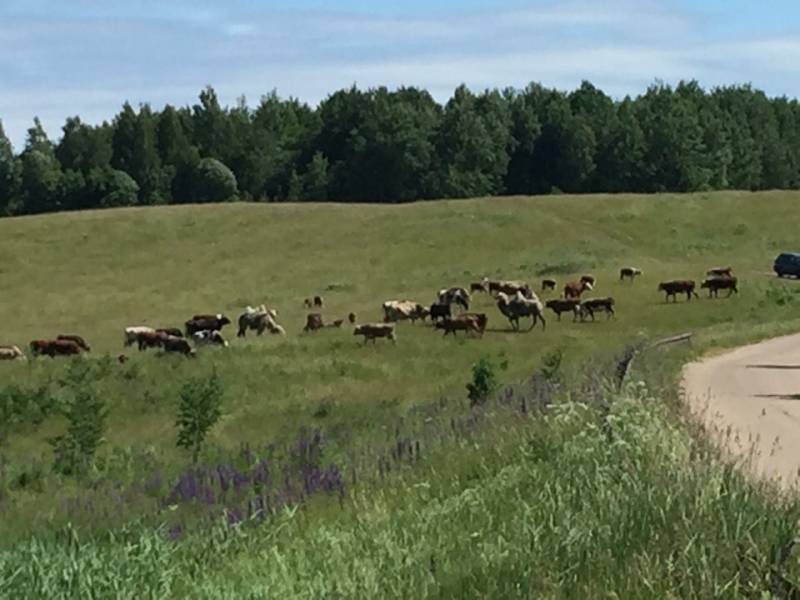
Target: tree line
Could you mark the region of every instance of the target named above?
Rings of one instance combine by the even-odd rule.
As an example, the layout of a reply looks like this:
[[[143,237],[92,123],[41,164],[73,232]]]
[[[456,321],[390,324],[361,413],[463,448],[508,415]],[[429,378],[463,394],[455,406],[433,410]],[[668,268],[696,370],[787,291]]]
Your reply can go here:
[[[721,87],[708,91],[692,80],[673,86],[654,84],[638,97],[615,100],[587,81],[570,93],[532,84],[525,88],[474,92],[461,85],[443,107],[425,90],[414,88],[359,90],[356,86],[333,93],[314,108],[295,99],[282,99],[274,92],[263,96],[255,109],[242,99],[233,107],[222,106],[212,86],[201,91],[196,105],[155,111],[147,103],[135,109],[127,102],[109,124],[89,125],[76,116],[66,119],[59,141],[53,142],[35,118],[22,150],[16,154],[0,123],[0,214],[9,215],[106,207],[234,200],[275,201],[405,202],[410,200],[494,195],[599,192],[680,192],[731,188],[749,190],[800,187],[800,108],[796,99],[772,98],[748,85]]]

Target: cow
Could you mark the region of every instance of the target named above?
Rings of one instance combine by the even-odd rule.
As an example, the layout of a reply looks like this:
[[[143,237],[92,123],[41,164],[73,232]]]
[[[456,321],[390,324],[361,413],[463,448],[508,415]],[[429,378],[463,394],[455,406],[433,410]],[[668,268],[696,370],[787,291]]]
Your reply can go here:
[[[557,286],[557,281],[553,279],[543,279],[541,283],[541,291],[555,290]]]
[[[499,293],[504,293],[510,296],[514,296],[517,292],[521,292],[524,297],[528,298],[532,298],[532,292],[529,284],[523,281],[504,281],[494,281],[490,282],[490,291],[496,294]]]
[[[488,322],[488,316],[484,313],[463,313],[455,317],[456,320],[471,320],[476,324],[481,335],[485,332]]]
[[[626,278],[633,282],[635,277],[642,274],[642,270],[638,268],[634,267],[627,266],[620,269],[620,282],[624,281]]]
[[[488,278],[485,278],[479,282],[474,282],[470,283],[469,292],[488,293],[489,291],[489,282]]]
[[[90,345],[86,342],[84,338],[78,335],[66,334],[59,334],[56,339],[61,340],[74,341],[83,351],[90,352]]]
[[[589,274],[585,274],[580,277],[579,281],[584,282],[590,284],[593,288],[596,284],[596,279],[594,275]]]
[[[223,314],[219,314],[215,315],[194,315],[191,320],[186,321],[185,326],[186,335],[190,336],[199,331],[208,330],[220,330],[225,326],[231,323],[230,319]]]
[[[183,337],[183,333],[181,329],[172,327],[168,328],[158,328],[155,330],[157,334],[158,333],[175,337]]]
[[[579,299],[583,292],[593,290],[593,284],[582,279],[577,281],[569,282],[565,284],[563,294],[565,299]]]
[[[356,313],[352,312],[351,311],[348,315],[348,320],[350,324],[355,324],[357,319],[357,317]]]
[[[468,311],[471,298],[469,293],[466,289],[459,287],[451,287],[439,291],[437,295],[437,302],[440,304],[446,304],[450,305],[455,304]]]
[[[159,348],[163,346],[163,343],[166,338],[171,337],[167,334],[155,331],[147,332],[149,331],[143,331],[138,333],[136,339],[138,350],[141,351],[151,348]]]
[[[458,318],[463,315],[459,315],[459,317],[452,319],[445,319],[436,323],[435,328],[444,331],[444,337],[451,333],[455,336],[457,331],[464,331],[466,335],[471,332],[480,335],[482,333],[476,320],[471,318]]]
[[[127,347],[138,341],[139,337],[142,333],[148,333],[155,334],[156,330],[150,327],[144,326],[134,326],[125,328],[124,333],[124,346]]]
[[[274,331],[276,325],[275,320],[278,312],[273,309],[269,310],[263,304],[255,308],[247,306],[244,312],[238,317],[238,328],[237,337],[245,337],[248,329],[256,331],[258,335],[262,335],[265,330]]]
[[[220,332],[215,330],[205,330],[203,331],[195,332],[192,337],[198,346],[205,345],[218,345],[224,347],[228,347],[229,345]]]
[[[303,304],[304,304],[304,308],[309,309],[310,309],[313,307],[313,303],[311,298],[305,298]]]
[[[614,307],[615,303],[614,299],[611,297],[601,297],[599,298],[591,298],[580,302],[580,307],[581,321],[587,314],[594,321],[596,312],[606,312],[608,318],[615,317]]]
[[[546,323],[543,313],[543,305],[534,293],[533,298],[525,298],[521,292],[517,292],[515,296],[511,297],[503,292],[499,292],[497,304],[499,310],[507,318],[514,329],[519,331],[519,319],[523,317],[532,317],[532,322],[529,331],[533,329],[539,318],[542,322],[542,328],[545,329]]]
[[[307,315],[307,321],[305,326],[303,330],[305,332],[313,332],[322,329],[324,326],[322,315],[318,313],[312,313]]]
[[[728,266],[726,267],[713,267],[707,270],[706,276],[711,277],[732,277],[732,267]]]
[[[434,303],[430,306],[429,311],[431,321],[436,321],[440,319],[448,319],[452,317],[452,312],[450,304],[444,304]]]
[[[184,356],[194,357],[196,354],[196,350],[192,348],[187,339],[168,336],[164,336],[162,340],[163,349],[165,353],[178,353],[186,355]]]
[[[701,288],[709,290],[709,298],[714,297],[718,297],[718,292],[720,289],[724,289],[728,290],[728,295],[725,297],[729,297],[734,293],[738,293],[737,285],[738,281],[736,277],[710,277],[701,283]]]
[[[384,314],[384,323],[395,322],[403,320],[411,320],[413,324],[417,319],[425,320],[429,314],[429,309],[416,302],[405,300],[400,301],[387,301],[383,303],[382,307]]]
[[[55,356],[62,356],[77,355],[81,353],[82,349],[78,344],[70,340],[34,340],[30,342],[31,353],[35,356],[46,355],[55,358]]]
[[[313,301],[313,306],[316,308],[322,308],[323,306],[323,299],[322,297],[317,295],[318,296],[314,296]]]
[[[672,296],[674,301],[677,302],[677,294],[684,293],[687,295],[687,301],[691,301],[692,295],[699,297],[695,291],[696,283],[692,280],[672,280],[659,283],[658,290],[665,292],[665,301],[669,302],[669,297]]]
[[[359,325],[354,328],[353,335],[360,335],[364,336],[364,345],[370,340],[372,340],[374,344],[377,338],[385,338],[389,339],[396,344],[395,323],[378,323],[376,324],[367,324]]]
[[[565,312],[573,312],[573,322],[577,320],[580,312],[580,300],[576,299],[559,299],[546,300],[545,307],[551,310],[557,314],[557,320],[560,321],[561,314]]]
[[[0,346],[0,360],[13,360],[20,359],[25,360],[26,358],[23,352],[16,346],[12,345],[10,346]]]

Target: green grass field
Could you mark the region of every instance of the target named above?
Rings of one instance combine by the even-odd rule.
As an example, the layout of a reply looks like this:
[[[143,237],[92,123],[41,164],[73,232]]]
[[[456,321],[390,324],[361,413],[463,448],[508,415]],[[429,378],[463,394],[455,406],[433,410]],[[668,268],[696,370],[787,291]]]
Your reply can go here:
[[[384,443],[399,428],[415,429],[414,409],[437,401],[463,403],[471,366],[484,355],[505,368],[498,374],[505,383],[519,381],[540,367],[543,355],[561,349],[568,369],[578,371],[586,359],[617,352],[627,343],[688,331],[695,332],[695,346],[679,355],[798,328],[799,283],[775,279],[770,267],[777,252],[800,249],[795,218],[800,193],[774,192],[681,195],[496,198],[391,206],[318,204],[179,206],[0,219],[1,344],[27,345],[29,340],[64,333],[80,333],[93,345],[89,360],[46,359],[0,364],[2,386],[45,387],[55,396],[66,395],[64,380],[88,381],[110,408],[104,453],[150,452],[168,472],[189,460],[175,445],[174,418],[179,387],[194,376],[216,370],[225,385],[224,417],[212,433],[207,456],[238,448],[242,443],[289,442],[301,426],[320,427],[328,434],[327,457],[343,457],[354,448]],[[488,296],[477,296],[475,309],[489,313],[489,330],[482,339],[444,339],[428,325],[400,323],[397,344],[362,345],[348,327],[304,335],[304,297],[323,294],[328,322],[356,311],[361,322],[380,320],[383,300],[408,298],[428,304],[442,286],[465,285],[484,276],[532,281],[536,290],[543,275],[566,281],[589,271],[599,279],[593,295],[615,297],[618,318],[588,323],[557,322],[549,311],[547,329],[514,334]],[[122,353],[122,331],[127,325],[179,326],[194,313],[223,311],[235,320],[245,305],[264,303],[277,309],[288,336],[235,339],[235,328],[225,328],[231,348],[200,349],[197,360],[125,350],[132,358],[124,366],[100,357]],[[514,451],[532,433],[514,430],[507,438],[487,433],[498,454],[485,465],[473,455],[482,447],[442,449],[419,477],[437,480],[434,496],[444,503],[467,492],[470,473],[489,490],[495,485],[511,494],[532,494],[537,484],[521,474],[536,465]],[[6,486],[0,505],[0,531],[8,540],[61,525],[46,493]],[[708,266],[733,265],[742,293],[729,299],[685,301],[667,305],[655,286],[665,278],[702,278]],[[379,520],[409,502],[427,520],[424,501],[404,485],[392,498],[358,510],[380,522],[354,528],[320,507],[320,532],[347,530],[353,555],[373,552],[365,541],[375,535],[395,536]],[[64,430],[64,419],[55,415],[41,422],[8,426],[0,448],[6,466],[49,461],[48,438]],[[511,596],[510,580],[483,588],[466,576],[466,566],[451,565],[452,587],[420,581],[409,587],[421,593],[467,594],[466,589]],[[199,583],[220,596],[228,574],[244,595],[255,565],[235,557]],[[650,464],[674,470],[657,485],[677,485],[684,467],[670,463],[660,437]],[[512,539],[506,564],[500,546],[487,553],[520,576],[522,564]],[[401,581],[339,591],[344,596],[403,590]],[[575,591],[598,591],[596,573],[584,570],[572,580]],[[632,285],[618,283],[618,268],[624,265],[640,266],[645,274]],[[502,528],[506,536],[536,522],[515,511]],[[504,508],[488,506],[477,531],[489,532]],[[566,568],[567,555],[556,560],[541,556],[538,569]],[[552,594],[559,578],[518,590]],[[673,381],[678,359],[665,360],[660,382]],[[288,538],[305,539],[317,526],[306,523]],[[289,591],[291,576],[276,571],[269,576]],[[46,478],[44,492],[76,485]],[[303,545],[297,552],[333,554],[322,546]],[[711,591],[718,582],[700,580],[692,590]],[[553,462],[543,481],[571,463]],[[450,550],[465,553],[469,545],[462,539]],[[692,471],[693,485],[704,485],[702,474]],[[323,572],[343,566],[313,563]],[[650,481],[636,491],[644,499]],[[657,361],[648,365],[651,373],[661,369]],[[425,527],[408,521],[409,531]],[[295,554],[294,561],[317,559]],[[267,542],[257,552],[272,552]],[[382,571],[373,563],[370,577]]]

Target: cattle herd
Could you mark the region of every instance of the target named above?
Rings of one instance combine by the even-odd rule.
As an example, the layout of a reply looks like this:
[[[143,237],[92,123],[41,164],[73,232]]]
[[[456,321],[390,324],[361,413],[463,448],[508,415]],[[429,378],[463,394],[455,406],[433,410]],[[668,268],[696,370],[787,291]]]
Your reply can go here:
[[[526,281],[483,279],[468,286],[440,289],[431,305],[425,305],[409,300],[389,300],[382,303],[383,322],[358,324],[356,314],[352,312],[347,315],[347,321],[354,326],[353,335],[364,337],[364,343],[382,338],[396,342],[396,323],[407,320],[412,322],[430,320],[435,330],[443,331],[445,336],[462,332],[466,335],[483,336],[488,324],[487,313],[470,312],[473,294],[488,294],[494,298],[497,308],[515,331],[519,331],[521,319],[531,318],[529,332],[541,321],[542,329],[546,328],[545,309],[551,310],[560,322],[562,313],[572,313],[574,321],[595,320],[595,314],[605,313],[607,319],[615,317],[615,300],[611,297],[581,298],[585,293],[593,290],[598,282],[595,277],[588,274],[564,284],[561,295],[543,303]],[[197,314],[185,322],[183,328],[135,326],[124,328],[123,347],[136,346],[140,352],[153,348],[164,352],[195,356],[197,347],[209,345],[228,347],[228,341],[222,336],[222,329],[232,321],[221,314]],[[263,305],[248,308],[239,316],[237,337],[246,337],[248,331],[284,335],[286,331],[277,321],[278,312]],[[51,339],[38,339],[30,342],[29,347],[32,356],[68,356],[90,351],[90,346],[81,336],[61,334]],[[738,292],[737,280],[730,267],[716,267],[708,270],[700,288],[709,290],[709,297],[717,297],[720,290],[727,290],[727,297]],[[685,294],[688,301],[697,296],[695,280],[666,280],[658,284],[658,290],[665,293],[665,300],[677,302],[677,296]],[[320,311],[307,314],[304,332],[311,333],[326,328],[342,328],[345,318],[326,324]],[[14,360],[27,358],[17,345],[0,346],[0,360]],[[619,270],[619,281],[633,283],[642,273],[641,269],[627,266]],[[323,308],[322,296],[304,299],[304,306],[310,310]],[[541,293],[555,292],[559,284],[552,279],[542,279]],[[128,359],[121,353],[118,358],[121,363]]]

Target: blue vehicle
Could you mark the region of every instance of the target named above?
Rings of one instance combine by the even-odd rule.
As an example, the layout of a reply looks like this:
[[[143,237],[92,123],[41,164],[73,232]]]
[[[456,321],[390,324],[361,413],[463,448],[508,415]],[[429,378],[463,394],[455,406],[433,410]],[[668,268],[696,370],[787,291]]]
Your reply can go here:
[[[781,253],[775,260],[773,268],[778,277],[793,276],[800,277],[800,253]]]

